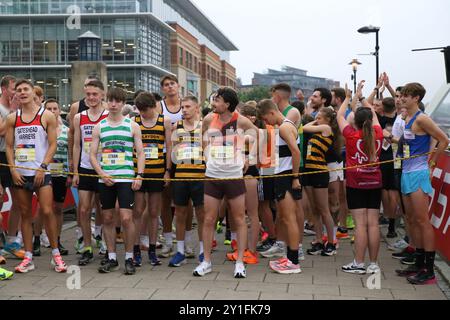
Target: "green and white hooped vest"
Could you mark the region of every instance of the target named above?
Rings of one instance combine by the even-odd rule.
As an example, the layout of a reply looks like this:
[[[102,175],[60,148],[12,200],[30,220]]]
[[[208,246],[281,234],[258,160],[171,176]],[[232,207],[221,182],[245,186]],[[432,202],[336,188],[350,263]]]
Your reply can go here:
[[[52,173],[52,177],[65,177],[68,175],[60,173],[61,171],[68,172],[68,133],[69,129],[66,125],[62,124],[61,131],[57,139],[57,149],[52,162],[49,166],[49,170],[59,171],[56,173]]]
[[[100,137],[101,159],[101,166],[103,171],[109,176],[113,177],[116,183],[130,183],[134,181],[131,179],[135,177],[133,158],[134,142],[132,131],[132,123],[130,118],[124,118],[121,124],[115,127],[110,126],[107,119],[102,120],[100,123]],[[99,183],[103,183],[103,179],[99,179]],[[116,177],[126,177],[123,179],[115,178]]]

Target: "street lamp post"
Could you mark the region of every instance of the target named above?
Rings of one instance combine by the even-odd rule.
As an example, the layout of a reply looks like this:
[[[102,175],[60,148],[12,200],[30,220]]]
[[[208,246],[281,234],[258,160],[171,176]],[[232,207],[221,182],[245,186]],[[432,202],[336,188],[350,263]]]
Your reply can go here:
[[[375,33],[376,35],[376,43],[375,52],[374,54],[376,58],[376,84],[378,83],[379,75],[379,49],[380,51],[379,42],[379,33],[380,27],[376,27],[371,25],[370,26],[366,26],[359,29],[358,28],[358,32],[364,34]],[[377,92],[377,98],[379,98],[379,92]]]
[[[359,65],[363,64],[359,62],[358,59],[354,59],[348,64],[352,66],[353,72],[352,79],[354,82],[354,93],[356,93],[357,83],[357,76],[356,78],[358,66]]]

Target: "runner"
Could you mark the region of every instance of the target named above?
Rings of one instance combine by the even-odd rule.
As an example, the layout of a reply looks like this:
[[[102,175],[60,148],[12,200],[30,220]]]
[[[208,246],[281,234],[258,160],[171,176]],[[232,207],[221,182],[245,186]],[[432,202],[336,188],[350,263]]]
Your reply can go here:
[[[121,223],[124,230],[125,246],[125,275],[133,275],[136,271],[133,261],[133,246],[136,234],[136,228],[133,220],[134,192],[140,189],[143,180],[132,180],[135,176],[133,160],[133,153],[135,149],[137,161],[137,178],[144,178],[145,158],[142,145],[141,131],[138,124],[123,115],[122,110],[126,100],[126,92],[119,88],[113,88],[108,91],[107,97],[108,105],[108,116],[95,126],[92,136],[92,143],[90,147],[90,160],[97,174],[102,177],[99,181],[100,198],[102,206],[103,226],[108,252],[108,261],[98,268],[100,273],[109,273],[119,268],[116,251],[116,236],[114,216],[117,201],[119,203]],[[101,149],[101,161],[97,160]]]
[[[315,223],[316,238],[312,245],[312,248],[307,250],[308,255],[317,255],[332,256],[336,254],[336,246],[333,242],[334,224],[329,208],[328,201],[329,172],[303,175],[303,182],[311,204],[313,213],[318,217]],[[307,156],[305,166],[305,172],[318,172],[328,169],[326,161],[326,155],[329,149],[334,147],[339,150],[341,146],[337,146],[336,137],[339,134],[334,111],[329,108],[322,108],[318,113],[315,121],[308,124],[303,128],[305,133],[314,133],[313,137],[309,140],[307,148]],[[326,226],[328,238],[322,239],[322,222]]]
[[[133,120],[140,126],[142,134],[142,139],[145,157],[145,162],[144,177],[151,179],[170,179],[170,174],[172,166],[171,157],[171,151],[172,145],[168,143],[166,153],[164,153],[164,146],[166,141],[170,141],[171,132],[172,128],[170,119],[159,113],[157,107],[155,97],[151,94],[146,92],[140,94],[135,101],[135,105],[141,114]],[[167,186],[168,182],[156,180],[144,180],[140,189],[135,194],[135,202],[134,219],[137,224],[148,225],[149,243],[149,251],[148,251],[150,262],[153,266],[162,265],[156,254],[156,246],[158,234],[158,218],[160,213],[164,186]],[[136,235],[134,251],[135,259],[140,256],[139,239]],[[147,203],[148,209],[148,221],[142,221],[142,213],[145,209]]]
[[[88,84],[92,81],[101,81],[96,75],[89,75],[84,82],[84,88],[85,98],[81,99],[70,106],[70,110],[67,119],[70,127],[68,139],[69,149],[69,171],[74,173],[73,160],[74,132],[75,134],[74,121],[75,115],[87,110],[92,106],[97,106],[100,100],[104,109],[106,109],[107,105],[103,100],[104,96],[104,92],[103,91],[99,93],[91,90],[87,90]],[[101,208],[98,194],[96,194],[94,201],[95,211],[99,213],[95,215],[95,222],[94,237],[96,241],[97,248],[100,248],[99,254],[103,254],[106,253],[105,243],[102,241],[101,232],[101,227],[102,223],[101,218]],[[80,221],[80,204],[77,207],[77,226],[75,230],[77,239],[75,245],[77,253],[81,254],[84,249],[83,238],[83,234]]]
[[[182,116],[180,92],[180,85],[177,77],[173,75],[166,75],[161,80],[161,90],[164,95],[164,99],[159,102],[157,109],[159,113],[164,115],[165,118],[170,120],[172,126],[177,122],[182,120]],[[168,258],[174,254],[173,245],[173,229],[172,225],[173,221],[173,213],[171,209],[172,201],[172,193],[170,184],[166,184],[164,188],[162,198],[161,218],[163,226],[163,234],[165,242],[159,256],[162,258]],[[189,214],[192,218],[192,208]],[[173,170],[170,175],[173,179]],[[163,152],[166,153],[166,145]],[[170,154],[168,158],[170,162],[171,160]]]
[[[56,173],[52,173],[52,182],[53,190],[54,208],[57,219],[57,225],[58,245],[61,255],[64,256],[68,255],[68,251],[61,243],[60,239],[64,217],[63,216],[63,207],[66,197],[67,189],[72,183],[72,177],[61,172],[68,172],[68,134],[69,128],[64,124],[60,115],[61,111],[59,104],[56,99],[48,99],[44,105],[45,109],[53,113],[57,121],[57,149],[52,162],[49,166],[50,170],[59,171]]]
[[[430,179],[430,169],[433,170],[436,165],[436,161],[447,148],[449,144],[449,140],[444,132],[426,115],[419,108],[419,104],[423,99],[426,93],[425,87],[418,83],[410,83],[403,88],[401,98],[403,104],[407,111],[406,124],[400,143],[399,151],[402,157],[418,156],[429,152],[432,138],[438,142],[436,151],[430,156],[426,155],[403,161],[401,188],[402,194],[404,195],[405,213],[410,217],[412,225],[411,235],[416,246],[416,262],[407,269],[397,273],[402,276],[408,276],[407,281],[414,285],[436,284],[436,279],[434,271],[435,249],[435,238],[434,231],[428,216],[429,198],[433,191]]]
[[[175,174],[175,179],[203,179],[205,176],[205,164],[202,149],[202,122],[200,119],[200,109],[197,98],[193,96],[188,96],[182,99],[182,105],[183,119],[174,125],[172,134],[173,148],[172,157],[173,161],[176,165]],[[199,260],[202,263],[204,256],[204,247],[202,237],[204,214],[204,181],[177,181],[172,184],[173,197],[175,205],[177,244],[177,254],[173,257],[169,263],[169,267],[178,267],[186,263],[185,244],[186,219],[187,215],[189,201],[192,200],[198,223],[198,234],[200,243]]]
[[[85,92],[89,106],[89,109],[75,115],[73,123],[74,133],[73,156],[73,169],[75,174],[79,174],[97,175],[90,161],[89,151],[92,140],[92,130],[98,123],[107,117],[108,113],[103,107],[102,100],[104,88],[103,83],[97,80],[92,80],[85,87]],[[84,266],[90,263],[94,259],[93,250],[91,244],[91,216],[93,200],[95,195],[98,191],[99,182],[97,177],[83,176],[75,175],[73,179],[73,187],[78,188],[79,198],[79,209],[80,221],[83,235],[84,247],[82,251],[82,255],[78,262],[80,266]]]
[[[225,87],[218,90],[213,103],[214,113],[207,116],[203,122],[203,131],[206,160],[206,177],[216,179],[230,178],[243,179],[244,159],[243,151],[244,143],[244,133],[249,134],[248,130],[257,135],[257,128],[246,118],[239,115],[235,110],[239,102],[237,94],[233,89]],[[193,274],[200,277],[212,272],[211,255],[211,246],[217,219],[218,209],[223,198],[227,198],[234,225],[237,232],[238,254],[234,274],[234,278],[246,278],[246,271],[243,261],[244,252],[247,247],[247,227],[245,221],[245,184],[243,180],[235,181],[205,181],[205,216],[203,233],[204,249],[204,261],[194,270]]]
[[[278,175],[293,174],[293,176],[275,178],[275,184],[274,193],[277,201],[278,217],[280,223],[284,225],[286,241],[288,245],[287,250],[287,259],[283,258],[279,260],[270,262],[270,268],[274,271],[281,274],[286,274],[301,273],[299,262],[299,231],[297,223],[295,200],[301,200],[301,187],[298,176],[300,165],[300,151],[298,147],[298,128],[292,121],[285,118],[275,104],[270,100],[263,100],[258,105],[258,112],[261,118],[270,125],[279,127],[279,134],[277,144],[279,148],[279,165],[276,169],[275,174]]]
[[[15,97],[15,88],[16,78],[12,76],[8,75],[1,78],[0,83],[1,94],[0,101],[0,163],[7,164],[6,151],[6,120],[8,116],[13,110],[12,105],[13,100]],[[1,254],[5,256],[12,256],[20,259],[24,259],[25,251],[21,248],[20,239],[15,235],[18,231],[20,219],[20,214],[16,207],[15,202],[13,202],[12,207],[10,211],[8,223],[8,231],[5,244]],[[0,166],[0,178],[3,189],[9,188],[13,199],[15,190],[13,187],[11,174],[9,168],[5,166]]]
[[[382,182],[380,166],[362,168],[347,170],[347,202],[352,215],[356,222],[355,251],[355,258],[353,262],[341,268],[343,272],[356,274],[379,273],[380,269],[377,262],[380,243],[380,233],[378,219],[380,210]],[[378,162],[380,157],[383,133],[374,109],[363,107],[357,109],[355,113],[355,130],[345,119],[346,108],[351,98],[351,92],[346,88],[346,98],[339,111],[337,120],[345,139],[346,151],[346,166],[353,167]],[[365,254],[367,247],[369,251],[370,264],[366,270],[365,263]]]
[[[21,108],[16,112],[8,116],[7,121],[6,151],[9,164],[13,166],[23,166],[34,170],[10,168],[15,190],[16,201],[22,218],[21,224],[25,247],[25,259],[14,269],[19,273],[25,273],[35,269],[32,251],[32,212],[31,208],[33,192],[36,192],[45,223],[52,250],[52,258],[51,262],[56,272],[67,272],[67,267],[62,258],[58,248],[56,218],[52,209],[53,199],[51,184],[51,176],[41,171],[35,171],[42,169],[47,170],[49,164],[52,160],[55,153],[57,144],[56,126],[56,119],[52,114],[34,103],[33,96],[33,84],[27,80],[20,80],[16,82],[16,93],[20,100]]]

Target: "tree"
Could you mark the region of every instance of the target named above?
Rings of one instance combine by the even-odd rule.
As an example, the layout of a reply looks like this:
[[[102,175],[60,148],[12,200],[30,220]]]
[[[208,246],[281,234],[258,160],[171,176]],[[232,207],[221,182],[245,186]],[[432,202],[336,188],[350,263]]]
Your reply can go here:
[[[271,98],[270,89],[269,87],[262,86],[258,86],[246,91],[239,91],[239,93],[238,93],[240,101],[245,102],[255,100],[253,101],[258,101]]]

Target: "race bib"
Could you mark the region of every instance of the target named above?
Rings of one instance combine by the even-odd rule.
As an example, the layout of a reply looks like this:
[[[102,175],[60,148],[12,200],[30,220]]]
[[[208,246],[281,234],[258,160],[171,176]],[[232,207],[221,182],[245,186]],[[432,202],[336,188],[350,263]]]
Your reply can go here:
[[[409,129],[405,129],[404,134],[404,138],[408,140],[412,140],[415,139],[415,134]]]
[[[193,160],[200,160],[200,147],[192,146],[183,146],[178,149],[177,154],[177,161],[182,162],[182,161]]]
[[[36,154],[35,147],[34,145],[30,146],[32,145],[28,146],[24,146],[21,148],[17,148],[15,152],[15,157],[18,162],[31,162],[36,160]]]
[[[217,160],[228,159],[233,159],[234,157],[234,148],[231,144],[231,146],[212,146],[211,149],[211,157]]]
[[[312,145],[308,145],[307,148],[307,156],[310,157],[312,153]]]
[[[90,153],[90,149],[92,142],[92,138],[85,138],[83,144],[83,149],[86,154],[88,154]],[[98,153],[102,152],[101,151],[101,147],[99,143]]]
[[[152,159],[152,160],[160,158],[159,157],[159,150],[157,145],[155,144],[145,144],[144,146],[144,150],[145,158],[148,159]]]
[[[406,144],[403,147],[403,157],[406,158],[410,158],[410,146]]]
[[[102,164],[106,166],[119,165],[126,165],[126,159],[125,161],[126,153],[124,152],[118,152],[112,151],[108,152],[108,151],[102,153]]]
[[[402,165],[402,164],[401,160],[397,160],[398,145],[396,144],[392,144],[393,153],[394,159],[397,159],[394,162],[394,169],[401,169]]]
[[[49,164],[49,170],[52,171],[57,171],[57,173],[62,173],[64,170],[64,163],[60,162],[54,162]]]

